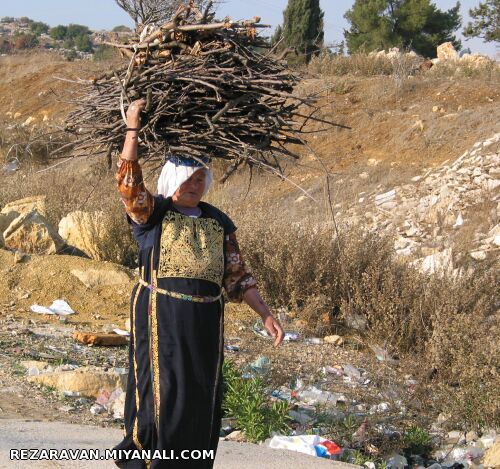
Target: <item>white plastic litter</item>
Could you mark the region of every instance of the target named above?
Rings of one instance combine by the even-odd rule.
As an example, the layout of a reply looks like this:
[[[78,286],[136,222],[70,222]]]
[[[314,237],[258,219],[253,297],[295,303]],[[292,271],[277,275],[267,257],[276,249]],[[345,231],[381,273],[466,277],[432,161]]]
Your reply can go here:
[[[31,306],[31,310],[36,313],[43,314],[54,314],[63,316],[70,315],[75,313],[66,301],[58,299],[53,302],[51,306],[47,307],[41,306],[36,304]]]
[[[276,449],[284,449],[298,452],[314,456],[320,456],[322,452],[318,449],[324,444],[329,445],[335,445],[330,441],[318,435],[310,435],[282,436],[276,435],[269,441],[269,447]],[[339,451],[341,449],[337,447]]]
[[[130,332],[117,328],[116,328],[112,331],[119,335],[124,336],[130,336]]]

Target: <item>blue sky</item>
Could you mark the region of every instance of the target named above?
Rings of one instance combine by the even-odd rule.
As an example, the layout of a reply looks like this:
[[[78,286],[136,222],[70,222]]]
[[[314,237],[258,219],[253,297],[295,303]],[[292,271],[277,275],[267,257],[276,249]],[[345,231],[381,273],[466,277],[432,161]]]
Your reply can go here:
[[[119,8],[113,0],[91,0],[79,1],[57,0],[0,0],[0,16],[28,16],[36,20],[43,21],[51,25],[74,23],[87,25],[92,29],[109,29],[120,24],[132,25],[132,21],[125,12]],[[235,19],[250,18],[254,16],[261,16],[263,22],[275,26],[282,22],[282,12],[286,6],[288,0],[226,0],[224,4],[219,7],[219,16],[230,16]],[[325,13],[325,37],[327,42],[336,42],[343,39],[343,30],[348,26],[342,15],[352,6],[354,0],[321,0],[321,5]],[[472,51],[494,56],[500,49],[492,43],[485,43],[479,39],[463,41],[463,47],[470,47]],[[480,0],[461,0],[461,9],[464,25],[469,21],[468,12],[471,7],[477,6]],[[435,4],[440,8],[445,10],[455,6],[456,0],[435,0]]]

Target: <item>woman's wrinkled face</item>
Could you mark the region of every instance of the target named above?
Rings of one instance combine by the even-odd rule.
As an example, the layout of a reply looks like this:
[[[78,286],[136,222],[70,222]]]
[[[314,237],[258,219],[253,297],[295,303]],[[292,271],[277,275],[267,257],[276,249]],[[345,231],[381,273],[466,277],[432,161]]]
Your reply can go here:
[[[179,205],[189,207],[196,207],[202,198],[205,188],[207,175],[205,168],[201,168],[193,173],[190,178],[183,183],[179,187],[173,195],[172,200]]]

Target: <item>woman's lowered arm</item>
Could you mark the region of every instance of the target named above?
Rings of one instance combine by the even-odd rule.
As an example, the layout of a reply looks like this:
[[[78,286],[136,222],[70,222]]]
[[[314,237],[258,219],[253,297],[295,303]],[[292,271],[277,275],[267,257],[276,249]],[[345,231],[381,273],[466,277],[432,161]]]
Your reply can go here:
[[[147,103],[143,98],[132,103],[127,110],[127,126],[128,128],[123,149],[117,164],[117,171],[115,177],[117,181],[118,190],[127,213],[133,221],[139,224],[145,224],[154,210],[154,198],[150,192],[145,187],[142,174],[142,170],[138,161],[137,155],[138,141],[138,130],[129,130],[132,129],[139,129],[140,125],[140,114]]]
[[[243,260],[235,234],[233,233],[226,237],[226,249],[227,261],[226,270],[224,278],[224,286],[230,300],[238,303],[244,301],[255,311],[259,314],[266,329],[275,339],[274,344],[275,346],[280,344],[284,337],[284,332],[278,320],[272,314],[269,308],[260,295],[256,282],[251,272]]]

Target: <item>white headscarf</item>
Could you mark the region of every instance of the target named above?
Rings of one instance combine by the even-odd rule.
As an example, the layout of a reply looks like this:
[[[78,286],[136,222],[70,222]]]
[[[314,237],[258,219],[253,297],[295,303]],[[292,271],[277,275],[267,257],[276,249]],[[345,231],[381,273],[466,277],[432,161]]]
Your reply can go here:
[[[198,161],[184,157],[173,157],[167,161],[163,167],[158,182],[157,193],[163,195],[165,198],[170,197],[175,193],[179,186],[192,176],[192,174],[201,168],[205,168]],[[213,174],[211,169],[205,167],[206,175],[206,181],[203,196],[207,193],[213,181]],[[209,160],[202,159],[205,163]]]

